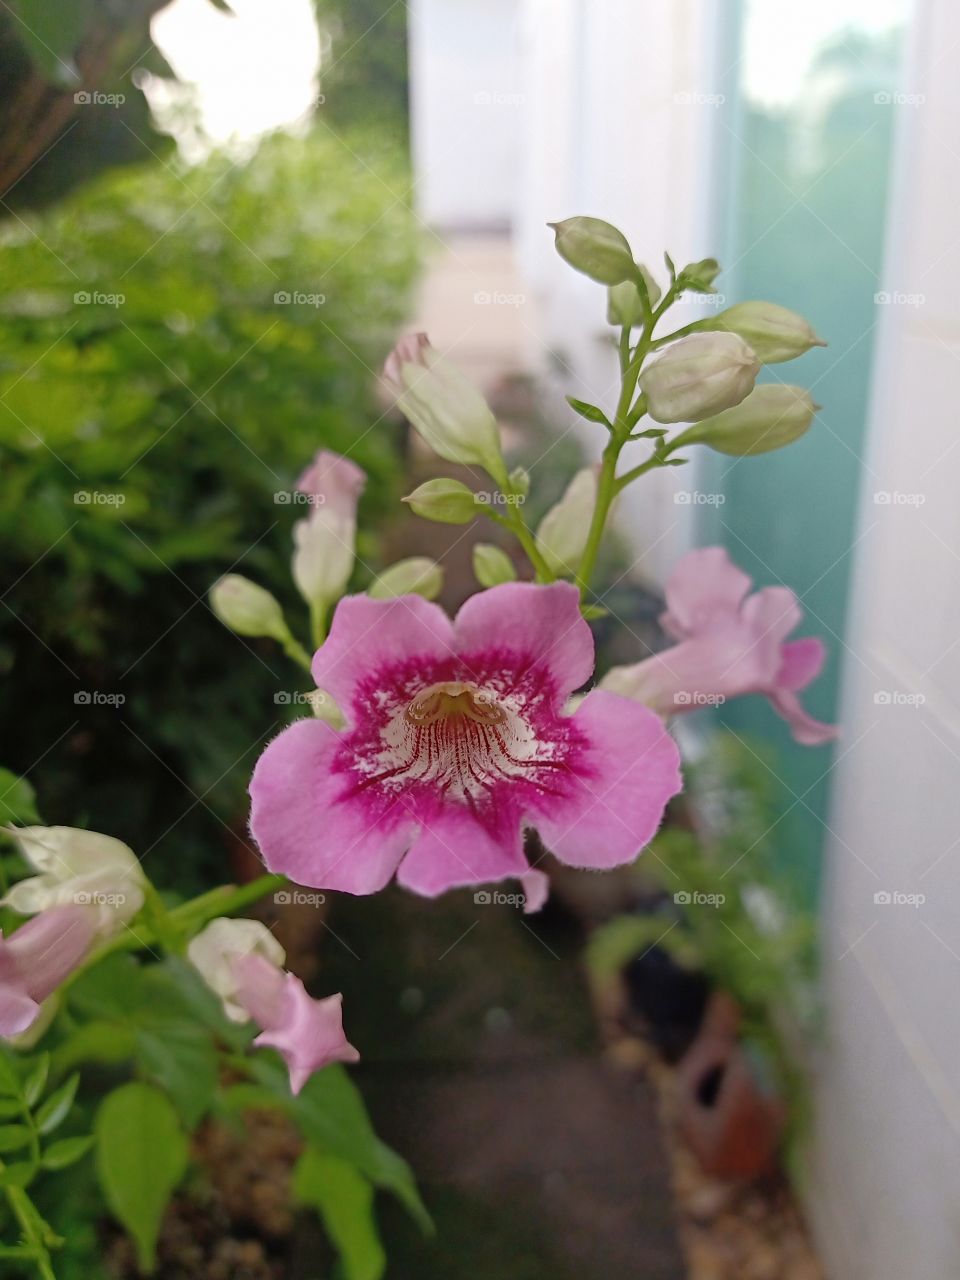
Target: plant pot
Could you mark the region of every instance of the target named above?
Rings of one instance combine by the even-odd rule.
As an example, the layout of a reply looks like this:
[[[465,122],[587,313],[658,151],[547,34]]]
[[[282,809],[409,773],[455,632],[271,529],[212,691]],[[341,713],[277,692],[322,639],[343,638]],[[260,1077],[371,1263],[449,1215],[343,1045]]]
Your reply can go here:
[[[770,1172],[776,1167],[779,1145],[786,1119],[786,1107],[758,1056],[750,1051],[739,1038],[740,1012],[735,1002],[725,992],[712,995],[700,1033],[677,1068],[678,1120],[681,1131],[705,1173],[717,1177],[751,1179]]]

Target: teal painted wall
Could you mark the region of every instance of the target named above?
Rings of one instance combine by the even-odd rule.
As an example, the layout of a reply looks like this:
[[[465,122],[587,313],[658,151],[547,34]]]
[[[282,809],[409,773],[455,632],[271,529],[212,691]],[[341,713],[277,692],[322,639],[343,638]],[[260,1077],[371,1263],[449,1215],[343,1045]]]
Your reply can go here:
[[[764,372],[762,378],[807,384],[823,409],[807,437],[787,450],[752,459],[711,458],[705,483],[725,496],[724,504],[703,518],[700,540],[719,540],[760,585],[783,583],[798,591],[808,618],[798,634],[820,634],[831,653],[825,673],[804,697],[813,714],[835,719],[851,565],[874,340],[881,308],[873,299],[880,287],[891,142],[897,112],[916,108],[875,99],[897,88],[902,36],[900,30],[870,33],[856,28],[864,0],[838,0],[832,7],[832,31],[825,29],[790,102],[764,105],[751,90],[752,62],[761,56],[752,24],[769,18],[769,0],[743,5],[739,26],[740,58],[730,69],[719,120],[721,204],[727,202],[725,263],[730,265],[719,283],[730,302],[753,298],[771,299],[806,315],[830,346]],[[783,816],[776,828],[778,858],[803,903],[812,904],[817,895],[832,749],[798,747],[762,698],[747,698],[721,709],[720,720],[737,734],[758,737],[774,745],[783,794]]]

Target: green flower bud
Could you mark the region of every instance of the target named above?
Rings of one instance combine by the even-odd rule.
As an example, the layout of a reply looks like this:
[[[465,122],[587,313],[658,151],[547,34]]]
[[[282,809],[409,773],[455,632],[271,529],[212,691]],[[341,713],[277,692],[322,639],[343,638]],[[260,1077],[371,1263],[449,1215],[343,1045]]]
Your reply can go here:
[[[738,404],[752,390],[760,364],[751,348],[735,334],[719,333],[695,333],[670,344],[656,361],[641,372],[638,382],[646,398],[649,415],[657,422],[668,423],[700,420]]]
[[[515,568],[508,555],[500,548],[492,544],[478,543],[473,549],[473,566],[475,577],[482,587],[488,588],[515,580],[517,576]]]
[[[678,285],[683,289],[708,294],[714,292],[714,282],[721,269],[716,259],[712,258],[707,258],[690,264],[683,268],[678,277]]]
[[[702,328],[736,333],[748,343],[763,364],[778,363],[798,357],[815,346],[826,346],[806,320],[797,313],[771,302],[747,301],[727,308]]]
[[[609,324],[620,327],[624,326],[635,327],[641,324],[645,316],[645,311],[639,288],[634,280],[627,280],[608,288],[607,319]],[[636,269],[643,279],[650,307],[655,306],[661,295],[660,287],[645,266],[637,264]]]
[[[522,466],[518,466],[509,473],[509,483],[513,491],[521,496],[525,497],[529,494],[530,484],[530,476],[528,471]]]
[[[236,574],[226,574],[210,589],[209,598],[211,609],[224,625],[237,634],[249,637],[269,637],[282,640],[289,634],[280,604],[271,593],[243,576]]]
[[[373,599],[387,599],[406,594],[415,594],[432,601],[439,595],[443,584],[443,570],[436,562],[426,557],[412,557],[400,561],[386,569],[370,586],[367,594]]]
[[[576,269],[599,283],[614,285],[633,278],[637,271],[628,241],[616,228],[601,219],[580,216],[548,224],[555,232],[555,246],[561,257]]]
[[[536,534],[536,546],[551,572],[560,575],[572,576],[576,573],[585,549],[590,526],[597,500],[598,483],[596,466],[589,466],[576,473],[560,500],[543,517]]]
[[[819,406],[815,405],[808,391],[800,387],[774,383],[757,386],[739,405],[697,423],[679,435],[672,447],[702,442],[717,451],[732,456],[754,455],[784,447],[800,437],[807,431]]]
[[[419,516],[441,523],[460,524],[468,523],[478,516],[478,508],[473,491],[459,481],[448,478],[436,478],[423,483],[412,493],[402,499]]]
[[[507,471],[502,458],[497,423],[485,399],[468,377],[434,350],[425,334],[406,335],[396,345],[385,363],[383,378],[400,408],[423,438],[441,458],[461,464],[482,466],[501,482]]]

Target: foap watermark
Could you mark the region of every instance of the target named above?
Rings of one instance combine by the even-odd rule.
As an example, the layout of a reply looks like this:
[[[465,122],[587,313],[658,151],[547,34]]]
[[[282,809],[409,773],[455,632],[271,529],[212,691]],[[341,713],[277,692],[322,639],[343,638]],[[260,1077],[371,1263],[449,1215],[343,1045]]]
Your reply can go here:
[[[81,890],[74,893],[72,899],[75,905],[105,907],[122,907],[127,901],[127,895],[120,892],[110,892],[95,890],[85,891]]]
[[[288,906],[286,905],[318,907],[326,904],[326,896],[322,893],[295,888],[290,890],[279,890],[273,896],[274,905]]]
[[[926,895],[922,893],[911,893],[900,891],[878,891],[873,894],[873,901],[875,905],[907,906],[917,909],[926,902]]]
[[[125,494],[113,491],[96,491],[80,490],[74,492],[73,499],[75,505],[86,506],[110,506],[119,507],[124,505],[127,499]]]
[[[316,710],[329,704],[330,700],[327,694],[320,690],[302,691],[281,690],[274,693],[273,698],[274,704],[280,706],[297,706],[306,705]]]
[[[474,503],[480,506],[521,506],[526,501],[525,494],[505,494],[499,491],[478,491],[474,493]]]
[[[674,704],[678,706],[691,707],[717,707],[723,705],[727,696],[717,693],[691,692],[679,691],[673,697]]]
[[[282,490],[274,492],[273,499],[275,504],[284,505],[301,505],[320,506],[326,503],[326,495],[296,490]]]
[[[106,93],[95,90],[82,90],[76,92],[73,96],[74,105],[87,106],[107,106],[118,108],[126,102],[126,96],[122,93]]]
[[[873,96],[873,100],[876,105],[914,106],[920,106],[925,104],[927,100],[926,95],[921,93],[905,93],[897,91],[878,91]]]
[[[678,490],[673,497],[674,503],[678,505],[711,506],[723,506],[726,501],[726,495],[718,492],[705,492],[693,490]]]
[[[916,308],[922,307],[926,302],[926,297],[923,293],[896,290],[892,291],[879,291],[874,294],[873,298],[875,305],[882,305],[905,306]]]
[[[106,292],[98,290],[79,290],[74,293],[73,300],[75,305],[105,306],[118,308],[124,305],[127,297],[121,292]]]
[[[889,491],[883,490],[874,492],[873,501],[875,505],[898,506],[912,506],[916,507],[923,506],[926,502],[926,494],[917,492],[905,492],[897,490]]]
[[[725,904],[726,900],[726,895],[722,893],[708,893],[700,891],[694,891],[680,890],[673,895],[674,904],[684,906],[707,906],[716,908]]]
[[[311,306],[317,308],[326,304],[326,295],[318,292],[308,292],[297,290],[289,291],[281,290],[274,293],[273,300],[275,305]]]
[[[726,96],[721,93],[706,93],[694,91],[680,91],[673,95],[674,104],[714,107],[718,107],[726,103]]]
[[[877,690],[873,696],[874,704],[880,706],[903,706],[920,707],[925,704],[926,698],[925,694],[896,690]]]
[[[473,300],[476,305],[505,306],[511,306],[515,308],[525,305],[527,298],[525,294],[516,292],[494,291],[481,290],[474,293]]]
[[[79,690],[74,693],[73,701],[76,706],[107,706],[117,708],[122,707],[126,701],[126,694],[95,690]]]
[[[526,94],[502,91],[478,91],[473,96],[473,104],[479,106],[507,106],[514,107],[523,105],[526,101]]]
[[[504,905],[523,909],[526,903],[526,895],[520,892],[507,893],[501,890],[477,890],[472,897],[476,905]]]

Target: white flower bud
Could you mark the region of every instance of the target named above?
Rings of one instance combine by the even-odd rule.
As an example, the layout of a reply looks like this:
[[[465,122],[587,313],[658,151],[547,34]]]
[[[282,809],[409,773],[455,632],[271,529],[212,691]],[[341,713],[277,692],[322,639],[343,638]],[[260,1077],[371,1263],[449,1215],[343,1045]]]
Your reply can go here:
[[[488,588],[516,580],[516,570],[508,555],[499,547],[492,544],[479,543],[474,546],[472,559],[475,577],[482,587]]]
[[[17,882],[0,901],[20,914],[34,915],[50,908],[71,905],[86,906],[97,913],[97,929],[102,937],[114,933],[137,914],[144,901],[144,876],[138,860],[130,848],[118,839],[95,832],[75,828],[34,826],[6,829],[19,845],[23,856],[39,874]]]
[[[258,954],[278,969],[283,966],[285,959],[284,949],[267,927],[259,920],[220,917],[211,921],[188,943],[187,956],[192,965],[198,970],[206,983],[222,1000],[227,1017],[236,1022],[246,1022],[250,1016],[244,1008],[235,1001],[237,986],[233,967],[237,960],[249,954]]]
[[[552,573],[574,576],[584,552],[597,497],[597,467],[591,466],[577,472],[559,501],[544,516],[537,530],[536,539],[537,548]]]
[[[497,423],[482,394],[464,374],[435,351],[425,334],[414,334],[401,339],[388,357],[384,369],[384,380],[402,411],[434,451],[446,460],[467,465],[481,465],[498,479],[505,476]]]
[[[815,405],[808,391],[800,387],[776,383],[757,386],[739,405],[699,422],[676,437],[673,448],[688,444],[703,443],[719,452],[733,456],[753,455],[778,449],[792,443],[807,431],[819,406]]]
[[[243,576],[236,574],[227,574],[214,584],[209,593],[210,606],[222,623],[237,634],[250,637],[271,637],[279,639],[286,635],[287,630],[280,604],[271,593]]]
[[[731,333],[696,333],[679,340],[667,347],[657,360],[641,372],[638,381],[647,401],[648,412],[654,420],[663,423],[697,421],[738,404],[752,390],[760,364],[754,352],[740,337]]]
[[[399,561],[387,569],[369,586],[368,595],[375,599],[386,599],[408,594],[415,594],[432,601],[439,595],[443,584],[443,571],[439,564],[426,557],[412,557]]]
[[[748,343],[760,361],[766,364],[782,362],[798,357],[815,346],[827,346],[804,317],[786,308],[770,302],[748,301],[729,307],[702,328],[735,333]]]
[[[366,481],[365,473],[350,460],[322,449],[298,481],[297,490],[308,497],[312,507],[311,515],[295,524],[293,532],[295,548],[292,560],[292,575],[299,591],[308,604],[325,607],[340,597],[346,589],[353,569],[355,554],[357,505]]]

